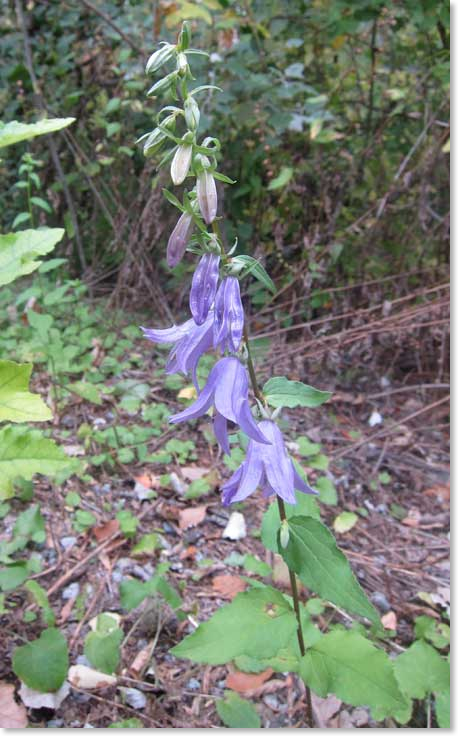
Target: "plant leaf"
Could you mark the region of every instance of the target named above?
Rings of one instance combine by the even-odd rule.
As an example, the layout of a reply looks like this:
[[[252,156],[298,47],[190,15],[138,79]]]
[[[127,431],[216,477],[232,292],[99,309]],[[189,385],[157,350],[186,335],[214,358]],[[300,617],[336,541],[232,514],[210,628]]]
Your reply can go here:
[[[17,677],[29,687],[40,692],[53,692],[59,689],[65,680],[68,669],[68,649],[66,640],[62,633],[56,628],[49,628],[42,632],[39,638],[15,649],[13,656],[13,670]]]
[[[378,625],[379,617],[376,610],[367,598],[352,572],[348,560],[338,547],[332,533],[320,522],[307,516],[296,516],[289,519],[289,542],[285,549],[279,545],[279,551],[289,568],[297,573],[304,585],[315,593],[348,611],[367,618]]]
[[[44,228],[39,230],[33,229],[28,229],[0,236],[0,285],[5,285],[24,275],[29,274],[39,267],[42,261],[35,259],[50,252],[62,238],[65,232],[64,228]]]
[[[71,117],[69,118],[54,118],[44,119],[32,124],[27,124],[16,121],[12,121],[6,124],[0,122],[0,148],[15,144],[15,143],[60,130],[68,126],[74,122],[76,118]]]
[[[1,361],[0,362],[0,421],[20,422],[37,421],[46,421],[52,418],[52,413],[39,395],[30,393],[28,389],[32,368],[32,364],[20,364],[10,361]]]
[[[224,725],[230,728],[261,728],[261,721],[253,705],[236,693],[231,691],[226,690],[224,694],[224,699],[218,700],[216,704],[216,709]]]
[[[431,646],[423,641],[416,641],[403,653],[397,657],[394,663],[394,669],[397,680],[403,692],[411,698],[420,699],[426,698],[427,693],[445,691],[450,688],[450,670],[449,663]]]
[[[0,430],[0,491],[9,487],[11,481],[18,477],[22,477],[26,480],[31,480],[36,472],[45,475],[53,475],[67,467],[71,461],[60,447],[53,441],[44,437],[40,431],[26,429],[19,427],[8,426]]]
[[[298,381],[291,381],[282,376],[269,379],[262,389],[268,403],[273,407],[286,407],[293,408],[298,406],[312,408],[319,406],[328,400],[332,396],[331,392],[318,390],[310,386]]]

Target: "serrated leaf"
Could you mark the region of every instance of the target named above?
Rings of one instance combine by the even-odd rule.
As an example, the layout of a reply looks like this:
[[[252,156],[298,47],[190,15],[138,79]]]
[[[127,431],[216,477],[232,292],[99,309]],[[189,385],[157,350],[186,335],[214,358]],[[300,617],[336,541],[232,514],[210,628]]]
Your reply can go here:
[[[309,408],[313,408],[321,405],[331,397],[331,392],[318,390],[310,386],[298,381],[291,381],[282,376],[269,379],[263,388],[263,392],[268,403],[273,407],[287,407],[292,408],[300,406]]]
[[[450,670],[449,663],[431,646],[423,641],[416,641],[407,650],[397,657],[394,663],[395,674],[402,691],[411,698],[422,699],[429,693],[447,690],[450,686]]]
[[[44,437],[40,431],[11,426],[0,429],[0,490],[8,487],[11,481],[18,477],[22,477],[26,480],[31,480],[36,473],[53,476],[58,472],[66,468],[71,461],[60,447],[53,441]]]
[[[50,252],[63,237],[65,230],[61,228],[44,228],[39,230],[28,229],[15,233],[0,235],[0,285],[5,285],[24,275],[29,274],[39,267],[42,261],[36,259]]]
[[[300,663],[300,674],[306,685],[310,687],[322,698],[332,693],[349,705],[370,707],[375,719],[380,720],[389,716],[395,716],[401,723],[408,719],[410,711],[409,704],[399,689],[393,670],[393,664],[385,652],[377,648],[363,636],[353,631],[334,631],[322,636],[307,652]]]
[[[68,126],[74,122],[76,118],[71,117],[69,118],[51,118],[42,120],[31,124],[27,124],[16,121],[12,121],[6,124],[0,122],[0,148],[15,144],[21,141],[33,138],[42,135],[58,131]]]
[[[297,516],[289,519],[289,543],[285,549],[279,547],[279,551],[286,563],[299,577],[305,586],[323,598],[348,611],[367,618],[378,625],[379,618],[376,610],[369,601],[355,577],[345,556],[338,547],[332,533],[320,522],[307,516]]]
[[[196,631],[181,642],[170,651],[176,656],[210,664],[223,664],[242,654],[255,657],[262,651],[264,657],[273,657],[281,649],[287,645],[296,629],[296,622],[292,608],[279,591],[267,586],[263,586],[237,595],[231,603],[217,610],[210,620],[200,625]]]
[[[32,394],[28,389],[32,368],[32,364],[20,364],[10,361],[2,361],[0,363],[0,421],[20,422],[37,421],[46,421],[52,418],[52,414],[50,410],[38,394]]]
[[[13,670],[17,677],[29,687],[40,692],[53,692],[59,689],[65,680],[68,669],[68,651],[66,639],[57,628],[49,628],[42,632],[39,638],[15,649],[13,656]]]
[[[241,729],[248,728],[261,728],[261,721],[253,705],[236,693],[231,691],[226,690],[224,693],[224,699],[217,700],[216,707],[218,714],[225,726],[232,728],[237,728]]]

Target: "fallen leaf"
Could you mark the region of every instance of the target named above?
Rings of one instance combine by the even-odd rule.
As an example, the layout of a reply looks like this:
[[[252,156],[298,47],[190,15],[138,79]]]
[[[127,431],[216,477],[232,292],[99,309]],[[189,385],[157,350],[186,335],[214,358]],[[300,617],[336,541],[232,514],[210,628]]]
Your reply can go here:
[[[78,688],[91,690],[109,687],[117,683],[117,678],[98,671],[84,665],[74,665],[69,668],[68,675],[68,679],[71,685]]]
[[[35,690],[22,683],[19,692],[22,701],[27,707],[36,709],[43,708],[48,708],[53,710],[57,710],[63,701],[68,695],[70,691],[69,683],[66,680],[61,687],[55,692],[43,693]]]
[[[390,611],[381,617],[381,622],[385,629],[396,631],[397,625],[397,619],[396,615],[394,611]]]
[[[179,525],[180,529],[184,530],[190,527],[195,526],[202,522],[205,518],[207,505],[201,505],[203,506],[192,507],[186,508],[179,511]]]
[[[314,693],[312,693],[312,704],[314,715],[324,724],[319,727],[326,727],[330,719],[339,711],[342,704],[342,701],[337,698],[333,695],[323,698],[320,697]]]
[[[246,582],[239,576],[235,575],[218,575],[213,578],[212,586],[214,590],[220,594],[224,598],[232,599],[239,593],[244,591],[247,586]]]
[[[197,552],[197,548],[196,547],[191,545],[185,549],[180,552],[179,557],[180,560],[190,559],[194,560]]]
[[[289,570],[287,566],[282,557],[278,554],[274,554],[273,567],[273,572],[272,579],[275,584],[286,587],[290,586],[290,579]]]
[[[119,520],[113,519],[108,521],[93,528],[93,532],[97,542],[101,543],[102,542],[119,530]]]
[[[191,481],[200,479],[204,477],[208,474],[210,469],[208,468],[193,466],[185,466],[180,469],[182,474],[185,479]]]
[[[80,456],[85,455],[85,451],[83,447],[80,445],[75,445],[77,444],[73,445],[64,445],[63,448],[65,453],[69,456]]]
[[[446,484],[438,484],[424,491],[424,495],[436,496],[445,502],[450,500],[450,481]]]
[[[239,512],[233,512],[230,517],[228,523],[225,528],[222,534],[223,538],[227,538],[236,541],[244,538],[247,534],[245,520],[243,514]]]
[[[23,705],[17,704],[14,698],[14,691],[15,689],[13,685],[2,682],[0,684],[0,727],[4,728],[13,729],[26,728],[28,723],[26,711]]]
[[[338,533],[345,533],[352,529],[358,521],[358,516],[354,513],[345,511],[340,514],[334,519],[333,526],[334,530]]]
[[[150,473],[145,473],[134,477],[135,481],[140,484],[144,487],[148,489],[159,488],[160,486],[160,482],[158,477]]]
[[[229,674],[226,679],[226,687],[239,693],[244,693],[262,686],[272,675],[274,671],[270,668],[269,668],[263,672],[257,674],[245,673],[240,671],[236,671]]]
[[[197,393],[196,388],[192,385],[183,388],[177,393],[178,398],[193,399],[197,398]]]

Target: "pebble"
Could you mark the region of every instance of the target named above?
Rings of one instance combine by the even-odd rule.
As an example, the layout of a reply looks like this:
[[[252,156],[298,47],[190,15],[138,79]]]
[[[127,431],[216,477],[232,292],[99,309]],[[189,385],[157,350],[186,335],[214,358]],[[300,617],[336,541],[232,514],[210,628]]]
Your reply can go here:
[[[268,695],[264,696],[263,700],[267,706],[273,708],[271,709],[277,710],[279,706],[279,702],[277,697],[274,695],[269,694],[271,695]]]
[[[376,591],[370,597],[372,602],[381,612],[385,613],[391,610],[391,605],[388,601],[386,597],[383,593]]]
[[[175,530],[168,522],[164,521],[162,525],[162,527],[165,533],[169,533],[175,535],[176,535],[176,531]]]
[[[132,574],[141,580],[146,581],[151,577],[151,575],[143,566],[139,565],[134,565],[132,568]]]
[[[64,724],[64,723],[63,719],[57,718],[59,719],[52,719],[47,722],[46,727],[49,728],[62,728]]]
[[[116,571],[113,571],[111,577],[113,582],[117,584],[121,583],[123,581],[124,577],[122,573],[123,572],[118,571],[114,570]]]
[[[67,600],[78,597],[80,591],[80,587],[79,583],[75,582],[76,583],[72,583],[63,590],[61,595],[62,599]]]
[[[125,703],[131,707],[135,709],[142,709],[146,707],[147,702],[146,697],[143,692],[137,689],[133,688],[119,688],[124,695]]]
[[[151,498],[153,494],[152,490],[146,487],[141,483],[137,481],[134,487],[134,492],[138,500],[141,501],[147,500]]]
[[[190,678],[186,685],[187,688],[194,691],[200,689],[201,685],[200,681],[196,678]]]
[[[76,664],[81,665],[88,666],[86,667],[91,667],[91,664],[85,655],[78,655],[76,659]]]
[[[63,537],[59,540],[61,545],[65,550],[70,549],[76,544],[77,540],[77,538],[73,536],[69,536],[67,537]]]
[[[246,525],[244,517],[240,512],[233,512],[230,516],[229,520],[222,534],[223,538],[227,538],[231,540],[236,541],[245,538],[247,534]]]

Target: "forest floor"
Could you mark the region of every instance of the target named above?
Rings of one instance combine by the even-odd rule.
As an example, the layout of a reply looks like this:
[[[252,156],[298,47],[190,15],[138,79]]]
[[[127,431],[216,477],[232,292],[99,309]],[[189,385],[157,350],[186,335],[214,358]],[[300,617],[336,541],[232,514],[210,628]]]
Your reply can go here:
[[[162,383],[163,352],[119,329],[111,348],[92,342],[91,370],[98,370],[111,359],[118,368],[105,374],[98,403],[74,394],[64,408],[56,404],[51,434],[73,458],[95,457],[94,463],[59,484],[42,478],[34,482],[34,503],[38,503],[46,523],[46,542],[34,546],[43,566],[33,577],[46,589],[59,626],[69,642],[71,664],[88,663],[82,651],[91,619],[102,612],[119,612],[124,636],[116,684],[94,691],[73,687],[58,709],[36,708],[26,710],[32,727],[102,728],[122,719],[138,718],[143,727],[221,727],[214,703],[230,688],[253,701],[264,727],[305,727],[305,692],[298,676],[271,672],[239,673],[234,666],[201,666],[170,655],[169,649],[247,585],[251,576],[286,586],[284,571],[277,556],[265,551],[259,532],[267,502],[258,493],[236,507],[245,519],[246,535],[235,541],[222,536],[233,509],[221,506],[218,487],[230,471],[211,442],[208,423],[203,421],[169,429],[165,416],[190,397],[188,384]],[[417,388],[396,381],[381,383],[377,369],[364,367],[364,382],[339,380],[320,366],[318,379],[308,382],[335,391],[330,402],[317,409],[284,411],[285,430],[311,484],[319,477],[326,478],[320,514],[331,529],[342,512],[348,512],[336,536],[363,588],[379,610],[388,633],[386,647],[397,653],[413,640],[413,621],[423,614],[440,620],[449,603],[449,445],[448,405],[443,399],[444,393],[429,387]],[[119,586],[124,580],[149,580],[159,562],[168,562],[167,582],[182,596],[181,617],[159,598],[148,598],[127,613],[121,604]],[[0,680],[18,683],[10,669],[13,647],[41,632],[40,620],[24,623],[24,612],[35,609],[22,588],[8,598],[14,602],[14,615],[2,618],[2,649],[9,654],[0,663]],[[349,708],[334,698],[314,700],[315,716],[321,727],[385,727],[391,724],[376,724],[364,708]],[[34,367],[34,388],[52,401],[50,374],[39,364]],[[8,537],[24,504],[15,498],[7,511],[3,538]],[[326,607],[316,616],[321,628],[345,617],[342,612]],[[116,401],[114,387],[123,381],[126,392]],[[155,434],[146,438],[140,431],[155,423]],[[118,511],[132,512],[121,523]],[[157,536],[142,544],[138,541],[151,533]]]

